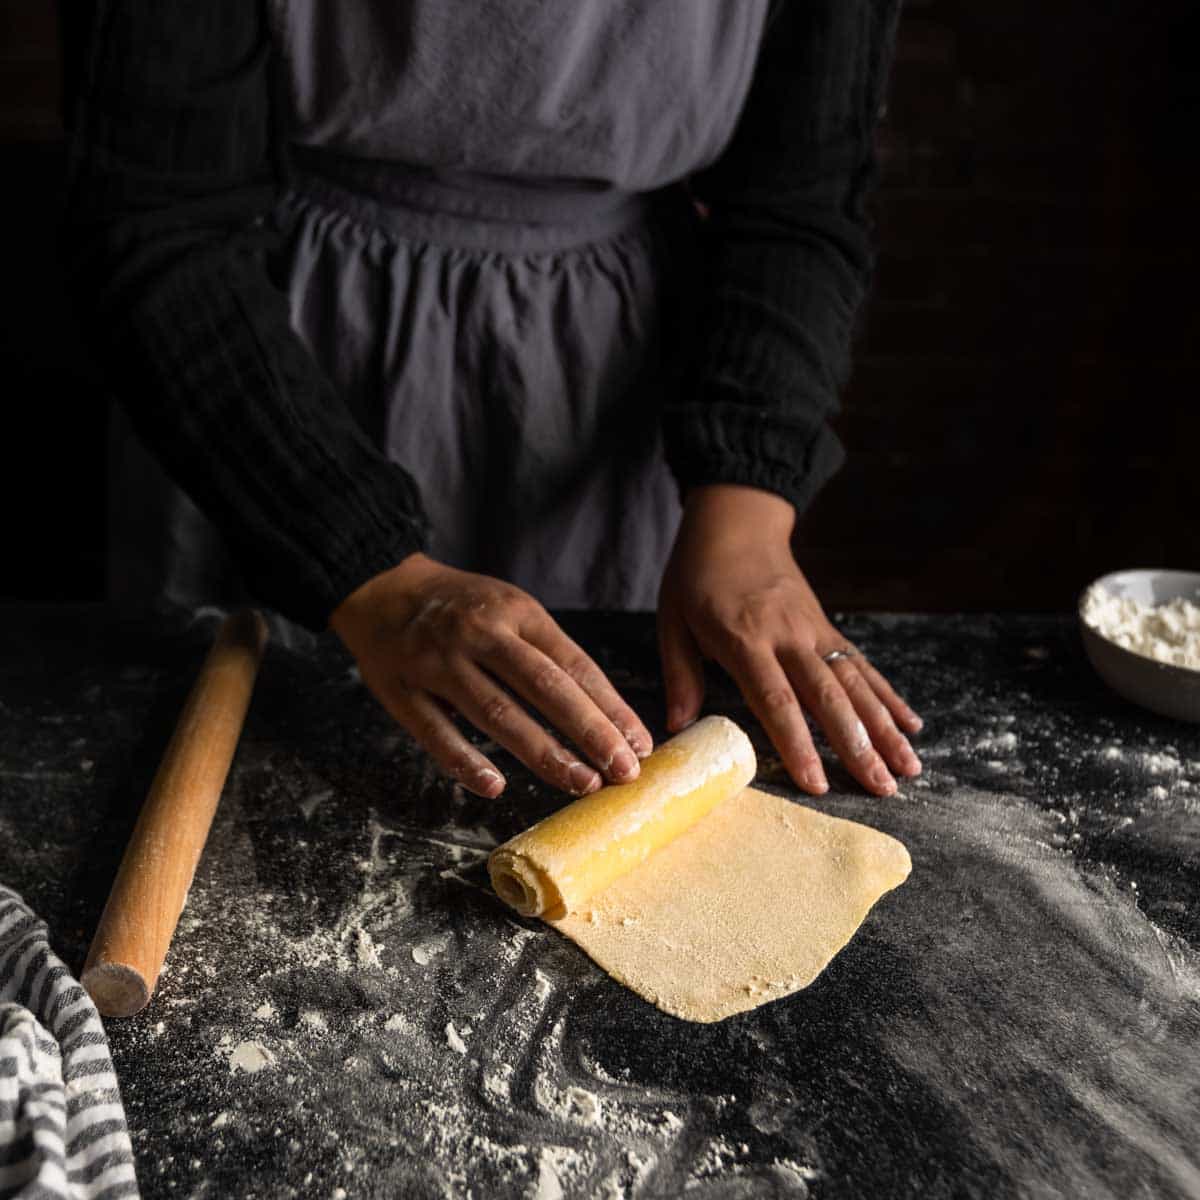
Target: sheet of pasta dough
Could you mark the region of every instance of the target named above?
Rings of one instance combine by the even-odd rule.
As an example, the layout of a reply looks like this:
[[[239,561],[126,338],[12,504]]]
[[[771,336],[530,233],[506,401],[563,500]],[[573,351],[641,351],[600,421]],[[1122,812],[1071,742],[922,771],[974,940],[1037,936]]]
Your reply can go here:
[[[898,840],[861,824],[829,816],[753,788],[747,788],[719,806],[642,865],[595,894],[581,910],[548,922],[574,941],[609,974],[664,1011],[692,1021],[713,1022],[788,994],[809,985],[852,936],[878,898],[904,881],[912,868],[908,852]]]

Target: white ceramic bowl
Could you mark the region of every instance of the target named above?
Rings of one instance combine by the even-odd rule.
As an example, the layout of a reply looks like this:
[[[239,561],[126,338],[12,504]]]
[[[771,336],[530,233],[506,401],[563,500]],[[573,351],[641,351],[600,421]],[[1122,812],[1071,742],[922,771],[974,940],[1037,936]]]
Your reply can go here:
[[[1078,607],[1081,632],[1086,653],[1097,672],[1112,689],[1127,699],[1157,713],[1185,721],[1200,722],[1200,670],[1160,662],[1128,650],[1107,638],[1083,620],[1083,600],[1092,586],[1098,586],[1113,594],[1130,598],[1145,604],[1159,605],[1181,597],[1200,603],[1200,573],[1167,570],[1140,569],[1115,572],[1100,577],[1081,594]]]

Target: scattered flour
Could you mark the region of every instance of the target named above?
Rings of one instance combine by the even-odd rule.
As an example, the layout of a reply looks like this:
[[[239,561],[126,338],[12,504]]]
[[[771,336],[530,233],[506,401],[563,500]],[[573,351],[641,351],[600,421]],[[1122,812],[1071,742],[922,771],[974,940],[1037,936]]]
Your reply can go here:
[[[571,1146],[550,1145],[542,1148],[537,1161],[538,1173],[532,1200],[561,1200],[565,1196],[579,1196],[587,1173],[592,1165],[590,1158]]]
[[[576,1086],[571,1086],[566,1089],[566,1097],[572,1114],[579,1123],[585,1125],[599,1125],[601,1114],[601,1108],[599,1098],[593,1093]]]
[[[422,1121],[422,1138],[430,1155],[438,1161],[446,1195],[482,1195],[476,1190],[481,1168],[487,1167],[490,1173],[509,1182],[509,1193],[516,1194],[511,1182],[518,1180],[531,1182],[531,1149],[523,1144],[503,1144],[472,1128],[465,1109],[459,1102],[430,1098],[418,1101],[418,1107],[428,1120]]]
[[[333,796],[333,790],[325,789],[314,793],[305,799],[299,802],[298,806],[306,820],[311,820],[316,810],[321,803]]]
[[[445,1035],[447,1044],[451,1050],[461,1055],[467,1054],[467,1046],[463,1039],[460,1035],[452,1020],[445,1025]]]
[[[355,955],[359,966],[364,968],[373,967],[378,968],[382,966],[379,949],[366,929],[359,926],[355,933]]]
[[[1115,741],[1103,748],[1099,753],[1100,759],[1114,764],[1119,763],[1153,776],[1178,776],[1187,768],[1200,764],[1187,764],[1177,756],[1174,747],[1168,746],[1166,750],[1147,750],[1143,751],[1125,747]]]
[[[788,1159],[776,1159],[771,1165],[771,1172],[779,1181],[800,1195],[806,1196],[810,1193],[807,1185],[820,1179],[820,1172],[811,1166]]]
[[[547,1147],[542,1150],[538,1164],[538,1174],[534,1196],[534,1200],[562,1200],[563,1194],[562,1183],[558,1174],[554,1155],[551,1147]]]
[[[1200,605],[1182,597],[1157,606],[1143,603],[1130,597],[1116,595],[1095,583],[1085,595],[1082,607],[1083,620],[1100,635],[1134,653],[1171,665],[1200,670]]]
[[[731,1165],[737,1162],[740,1156],[746,1153],[748,1148],[744,1144],[736,1146],[723,1136],[717,1136],[707,1140],[700,1149],[692,1167],[694,1179],[699,1180],[726,1173]]]
[[[482,1076],[482,1086],[484,1091],[493,1101],[506,1102],[511,1099],[511,1086],[515,1071],[511,1064],[504,1062],[497,1062]]]
[[[456,988],[459,957],[445,953],[461,934],[435,931],[412,920],[415,891],[445,867],[467,861],[494,838],[485,830],[449,826],[434,837],[388,826],[372,817],[360,888],[330,920],[314,889],[292,893],[306,918],[290,922],[281,905],[259,905],[244,918],[273,974],[289,982],[297,968],[323,968],[293,1000],[301,1010],[294,1041],[275,1023],[237,1032],[220,1048],[232,1071],[249,1070],[296,1068],[316,1098],[325,1080],[369,1059],[340,1057],[352,1048],[341,1035],[351,1019],[327,988],[368,967],[377,969],[364,983],[377,999],[353,1021],[391,1072],[405,1115],[380,1133],[423,1148],[422,1160],[436,1164],[443,1195],[517,1195],[550,1200],[588,1194],[619,1200],[663,1192],[650,1182],[662,1164],[681,1195],[806,1195],[820,1176],[792,1143],[793,1109],[784,1096],[750,1108],[748,1119],[759,1135],[752,1156],[736,1135],[722,1137],[714,1123],[726,1109],[738,1109],[736,1097],[692,1096],[636,1078],[611,1049],[598,1061],[588,1045],[563,1037],[561,1021],[548,1031],[545,1023],[574,988],[573,977],[553,956],[536,957],[555,933],[510,921],[496,904],[494,945],[503,1004],[493,1013],[478,994],[462,994],[458,1019],[440,1026],[442,989],[412,994],[403,956],[425,967],[437,953],[449,988]],[[1018,781],[1048,757],[1045,720],[1028,694],[1015,694],[1020,716],[971,697],[956,724],[941,731],[930,725],[931,766],[945,770],[992,770],[1005,782]],[[1072,760],[1095,767],[1100,759],[1121,794],[1163,801],[1163,783],[1179,803],[1182,789],[1200,785],[1200,760],[1189,749],[1103,723],[1088,728]],[[1061,806],[1062,840],[1073,838],[1087,804],[1067,764],[1047,785]],[[330,1158],[354,1172],[361,1140],[352,1121],[325,1136]],[[247,1119],[233,1107],[209,1120],[217,1132]],[[258,1021],[279,1021],[268,1000],[252,1013]],[[247,1032],[267,1035],[272,1048],[236,1041]],[[308,1178],[306,1194],[331,1194]],[[476,887],[452,868],[442,876]],[[576,1144],[543,1147],[546,1136]],[[239,1054],[253,1058],[252,1066],[232,1065]],[[340,1091],[329,1091],[332,1104],[342,1103]],[[404,853],[392,854],[393,838]],[[446,1049],[462,1058],[445,1060]]]
[[[1181,761],[1172,755],[1159,752],[1146,752],[1140,756],[1142,765],[1152,774],[1177,773],[1181,768]]]
[[[302,1024],[317,1032],[328,1032],[329,1027],[326,1018],[321,1012],[311,1009],[301,1010],[299,1019]]]
[[[976,744],[976,750],[994,755],[1005,753],[1010,753],[1016,750],[1018,743],[1017,735],[1012,730],[981,738]]]
[[[598,1126],[601,1120],[601,1101],[595,1093],[575,1085],[559,1088],[543,1076],[539,1075],[534,1082],[533,1091],[535,1100],[541,1109],[562,1122],[581,1126]]]
[[[411,956],[414,962],[422,966],[428,965],[433,958],[444,951],[449,943],[449,939],[445,934],[426,940],[419,944],[415,945],[411,948]]]
[[[477,825],[472,829],[467,831],[482,847],[493,847],[498,845],[496,837],[492,832],[482,825]]]
[[[274,1064],[275,1058],[271,1051],[260,1043],[252,1041],[242,1041],[227,1055],[231,1071],[241,1071],[248,1074],[254,1074]]]

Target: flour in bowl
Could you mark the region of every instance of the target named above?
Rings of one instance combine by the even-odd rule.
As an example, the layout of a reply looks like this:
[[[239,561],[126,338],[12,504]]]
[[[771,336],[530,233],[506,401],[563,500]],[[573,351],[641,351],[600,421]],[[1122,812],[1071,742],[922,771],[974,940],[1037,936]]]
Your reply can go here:
[[[1200,605],[1181,597],[1160,605],[1147,604],[1127,596],[1117,596],[1098,584],[1093,584],[1085,595],[1081,611],[1085,622],[1104,637],[1133,652],[1167,664],[1200,670]]]

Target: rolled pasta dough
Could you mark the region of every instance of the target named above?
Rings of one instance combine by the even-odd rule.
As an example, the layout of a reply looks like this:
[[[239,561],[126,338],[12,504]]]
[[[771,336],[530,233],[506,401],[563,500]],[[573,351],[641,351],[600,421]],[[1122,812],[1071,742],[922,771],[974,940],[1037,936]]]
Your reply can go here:
[[[693,1021],[712,1022],[806,987],[850,939],[878,897],[907,878],[912,865],[903,844],[877,830],[821,813],[747,786],[757,768],[753,747],[743,731],[725,717],[707,717],[657,749],[634,783],[610,787],[578,800],[495,849],[488,862],[497,893],[524,915],[538,915],[577,943],[612,976],[666,1012]]]

